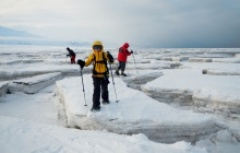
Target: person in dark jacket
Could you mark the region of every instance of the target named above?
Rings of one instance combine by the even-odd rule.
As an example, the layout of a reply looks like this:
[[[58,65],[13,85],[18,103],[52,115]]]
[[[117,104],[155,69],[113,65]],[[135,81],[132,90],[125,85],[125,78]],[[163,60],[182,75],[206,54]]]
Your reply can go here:
[[[115,74],[120,75],[119,72],[120,69],[121,71],[121,75],[126,76],[128,76],[124,73],[125,69],[127,60],[127,57],[133,53],[133,51],[129,51],[128,49],[129,47],[129,43],[125,42],[127,43],[124,43],[122,47],[119,48],[118,58],[119,64],[118,68],[115,72]]]
[[[92,46],[93,52],[94,53],[91,53],[85,61],[84,61],[80,59],[78,60],[78,64],[83,68],[84,66],[88,66],[92,63],[93,63],[93,67],[92,74],[94,88],[93,97],[93,102],[92,111],[99,111],[100,109],[100,92],[102,95],[102,102],[103,104],[107,104],[111,103],[109,101],[108,87],[109,81],[108,79],[109,75],[107,64],[108,61],[111,65],[114,61],[114,59],[112,55],[108,52],[104,52],[103,50],[103,46],[101,41],[95,41]]]
[[[68,52],[67,56],[71,57],[70,58],[71,64],[75,64],[75,59],[76,55],[73,50],[68,47],[66,49]]]

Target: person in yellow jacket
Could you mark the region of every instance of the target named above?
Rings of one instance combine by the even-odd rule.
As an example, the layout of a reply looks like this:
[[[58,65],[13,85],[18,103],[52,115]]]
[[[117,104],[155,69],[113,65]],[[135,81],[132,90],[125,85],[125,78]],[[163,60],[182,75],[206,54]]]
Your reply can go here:
[[[85,61],[84,61],[80,59],[79,58],[78,63],[81,67],[82,69],[85,65],[86,67],[89,66],[92,62],[93,64],[92,75],[94,88],[93,97],[93,102],[92,111],[99,111],[100,109],[100,93],[102,93],[102,102],[103,104],[107,104],[111,103],[109,101],[108,86],[109,82],[108,78],[109,76],[109,72],[107,64],[108,61],[111,65],[114,61],[114,59],[112,55],[108,52],[104,52],[103,49],[104,48],[102,42],[100,41],[95,41],[92,45],[93,53],[91,53]]]

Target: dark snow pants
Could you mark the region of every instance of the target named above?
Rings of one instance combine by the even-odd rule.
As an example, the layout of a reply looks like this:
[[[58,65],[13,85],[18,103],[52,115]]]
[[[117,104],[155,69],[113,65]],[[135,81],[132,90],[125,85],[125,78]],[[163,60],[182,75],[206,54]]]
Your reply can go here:
[[[119,62],[118,70],[122,70],[120,71],[124,72],[126,66],[126,62],[123,62],[119,61]]]
[[[93,107],[97,107],[100,106],[100,94],[102,94],[102,99],[103,101],[107,101],[109,100],[108,97],[108,82],[103,78],[93,77],[93,83],[94,87],[93,96]]]

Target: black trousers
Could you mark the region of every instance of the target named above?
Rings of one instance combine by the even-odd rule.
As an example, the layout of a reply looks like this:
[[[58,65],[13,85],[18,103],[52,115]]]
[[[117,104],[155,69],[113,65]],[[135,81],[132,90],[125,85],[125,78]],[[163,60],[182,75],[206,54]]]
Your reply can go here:
[[[118,70],[122,70],[120,71],[124,72],[126,66],[126,62],[121,62],[119,60],[119,62]]]
[[[108,97],[109,99],[108,90],[108,82],[103,78],[93,77],[93,83],[94,87],[93,96],[93,107],[97,107],[100,106],[100,94],[102,94],[102,99],[103,101],[107,101],[109,100]]]

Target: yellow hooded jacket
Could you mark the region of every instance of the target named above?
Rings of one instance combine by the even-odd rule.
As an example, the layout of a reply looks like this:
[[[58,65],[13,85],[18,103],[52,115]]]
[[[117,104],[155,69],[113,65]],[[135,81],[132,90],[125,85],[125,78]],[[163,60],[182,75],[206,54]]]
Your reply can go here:
[[[109,75],[108,71],[107,64],[103,62],[106,60],[109,62],[110,62],[110,61],[107,55],[108,55],[108,53],[103,51],[103,49],[101,51],[99,51],[93,50],[93,53],[89,55],[85,62],[85,66],[89,66],[92,63],[96,65],[92,68],[95,69],[92,71],[98,72],[96,73],[93,72],[93,75],[91,76],[96,77],[103,78],[104,76],[104,74],[108,76]],[[95,41],[92,46],[93,47],[95,45],[101,45],[102,47],[103,48],[103,46],[101,42],[99,41]]]

